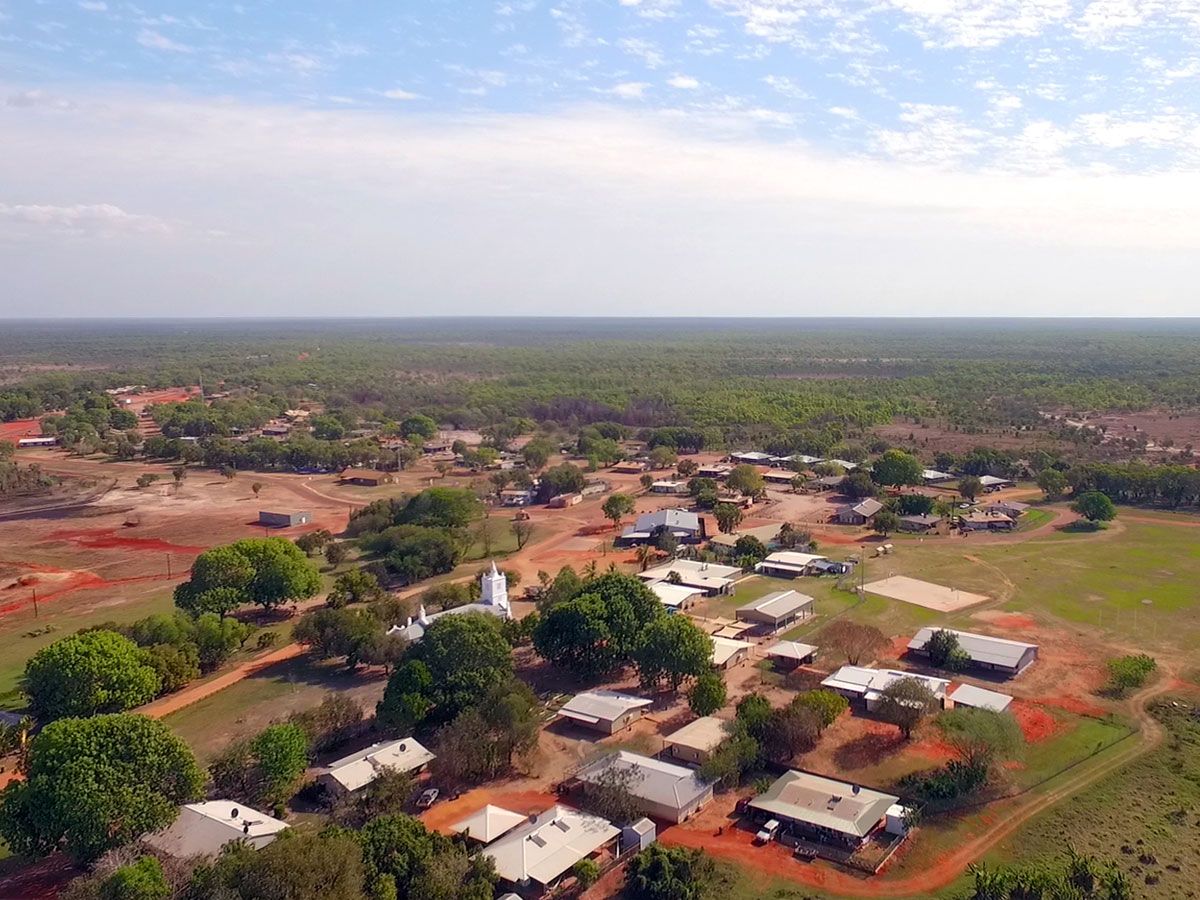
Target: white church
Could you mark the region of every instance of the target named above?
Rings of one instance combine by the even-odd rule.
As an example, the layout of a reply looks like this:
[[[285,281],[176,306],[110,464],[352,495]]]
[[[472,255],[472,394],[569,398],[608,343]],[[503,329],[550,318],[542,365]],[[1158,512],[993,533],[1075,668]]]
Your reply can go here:
[[[442,616],[477,612],[496,616],[502,619],[512,619],[512,614],[507,592],[507,578],[492,561],[490,570],[483,573],[481,577],[481,592],[479,601],[428,615],[423,603],[415,620],[411,618],[403,625],[394,625],[388,631],[388,635],[400,635],[410,641],[419,641],[424,635],[426,629],[431,622]]]

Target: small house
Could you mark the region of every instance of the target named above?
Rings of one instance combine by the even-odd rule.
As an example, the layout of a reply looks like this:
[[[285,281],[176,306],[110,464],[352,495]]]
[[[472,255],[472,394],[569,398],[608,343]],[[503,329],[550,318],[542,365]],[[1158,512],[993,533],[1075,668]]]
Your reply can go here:
[[[867,711],[875,711],[884,691],[897,681],[907,678],[915,679],[925,685],[940,704],[944,705],[946,693],[950,684],[948,680],[900,670],[876,669],[853,665],[845,665],[821,681],[821,686],[840,694],[850,701],[861,701]]]
[[[682,543],[697,543],[707,538],[704,520],[694,512],[681,509],[664,509],[638,516],[634,525],[627,529],[616,542],[623,546],[631,546],[652,541],[658,533],[666,531]]]
[[[673,757],[687,763],[701,765],[709,756],[728,736],[724,721],[712,716],[706,716],[696,719],[664,738],[664,747]]]
[[[824,556],[796,551],[778,551],[770,554],[755,566],[755,571],[761,574],[775,577],[792,578],[813,573],[813,567],[815,563],[828,560]]]
[[[922,480],[925,485],[934,485],[943,484],[956,480],[953,474],[932,469],[924,469],[922,475]]]
[[[606,734],[613,734],[630,726],[644,715],[653,701],[609,690],[595,690],[577,694],[556,712],[558,717],[568,719],[583,727]]]
[[[696,477],[703,478],[710,478],[719,481],[724,480],[733,469],[732,465],[720,463],[703,465],[698,468],[696,472]]]
[[[638,573],[638,577],[649,584],[664,581],[702,590],[707,597],[734,593],[735,579],[741,575],[742,571],[740,567],[682,559],[677,559]]]
[[[910,533],[928,533],[937,529],[942,521],[942,517],[932,514],[920,514],[900,517],[899,531]]]
[[[853,784],[798,770],[792,770],[779,777],[767,791],[747,803],[747,809],[756,821],[775,819],[784,823],[788,834],[807,840],[825,843],[851,850],[862,846],[877,832],[886,828],[888,811],[899,803],[899,797]]]
[[[855,504],[842,507],[835,514],[834,519],[840,524],[864,526],[868,524],[875,515],[884,508],[881,502],[873,498],[866,498]]]
[[[615,857],[621,830],[604,818],[563,806],[556,805],[535,817],[525,817],[525,825],[514,828],[484,849],[481,853],[491,859],[502,884],[530,897],[539,897],[555,893],[561,881],[571,874],[573,867],[582,860],[598,858],[606,853]]]
[[[311,513],[307,511],[300,511],[288,512],[263,510],[259,512],[258,520],[259,524],[270,527],[283,528],[309,524],[311,520]]]
[[[334,797],[342,797],[360,790],[376,780],[384,769],[392,769],[402,773],[416,774],[420,772],[435,758],[434,754],[412,737],[377,743],[333,762],[323,769],[317,779],[318,783]]]
[[[984,491],[988,493],[995,492],[1007,488],[1014,487],[1017,483],[1012,479],[988,475],[979,476],[979,480]]]
[[[688,482],[680,480],[661,480],[651,483],[650,491],[653,493],[678,495],[689,494]]]
[[[719,670],[728,670],[749,659],[753,645],[747,641],[712,635],[713,646],[711,661],[714,667]]]
[[[777,668],[788,670],[813,663],[818,652],[818,647],[809,644],[793,641],[781,640],[764,649],[765,656],[773,661]]]
[[[1012,703],[1013,698],[1008,695],[967,684],[961,684],[948,695],[946,706],[950,708],[960,706],[1002,712],[1006,711]]]
[[[529,821],[531,817],[488,803],[480,810],[451,826],[452,833],[462,836],[467,841],[487,846],[520,825]]]
[[[691,608],[704,598],[705,594],[704,590],[679,584],[673,584],[667,581],[659,581],[649,585],[651,590],[669,612],[676,612],[685,611]]]
[[[1013,531],[1017,524],[1015,520],[1006,515],[977,512],[973,512],[959,517],[957,521],[959,529],[965,532],[988,531]]]
[[[641,474],[647,472],[650,467],[649,462],[644,460],[626,460],[617,463],[610,468],[612,472],[620,474]]]
[[[394,476],[389,473],[372,470],[360,470],[350,469],[343,472],[340,479],[343,483],[366,487],[376,487],[394,482]]]
[[[212,800],[182,806],[177,817],[171,825],[143,838],[144,842],[160,852],[177,859],[218,855],[226,845],[236,842],[244,843],[257,851],[273,842],[288,825],[274,817],[232,800]]]
[[[499,495],[501,504],[506,507],[523,507],[533,503],[536,495],[533,490],[523,489],[506,489],[501,491]]]
[[[629,773],[630,780],[629,789],[644,814],[664,822],[678,824],[693,816],[713,799],[713,785],[699,778],[694,770],[661,760],[621,750],[580,769],[574,777],[579,782],[585,784],[605,781],[608,772]]]
[[[996,500],[987,504],[984,509],[988,514],[1005,516],[1014,520],[1018,519],[1030,508],[1029,504],[1013,500]]]

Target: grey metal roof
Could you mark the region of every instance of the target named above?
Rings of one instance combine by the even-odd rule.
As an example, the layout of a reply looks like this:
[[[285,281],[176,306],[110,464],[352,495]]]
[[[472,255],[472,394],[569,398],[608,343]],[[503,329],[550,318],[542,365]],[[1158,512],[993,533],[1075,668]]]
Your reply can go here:
[[[652,758],[622,750],[581,769],[576,775],[581,781],[592,782],[611,769],[622,771],[632,771],[634,775],[629,788],[631,794],[646,801],[676,810],[683,810],[711,791],[711,785],[701,780],[693,770]]]
[[[738,613],[751,611],[759,612],[777,619],[786,617],[792,613],[810,607],[814,602],[813,598],[793,590],[788,590],[771,593],[737,609]]]
[[[597,690],[576,694],[558,711],[560,715],[581,721],[593,723],[600,721],[615,721],[631,710],[652,705],[652,700],[612,691]]]
[[[958,705],[1001,712],[1005,711],[1014,699],[1008,695],[967,684],[962,684],[948,695],[949,699]]]
[[[900,799],[896,796],[802,771],[793,770],[778,778],[765,793],[749,802],[750,807],[797,822],[803,822],[860,838],[870,833],[885,816],[888,809]]]
[[[640,515],[637,519],[634,528],[637,532],[648,532],[660,527],[697,532],[701,529],[698,515],[691,511],[676,509],[666,509]]]
[[[976,662],[1015,668],[1029,649],[1036,650],[1039,645],[951,629],[941,629],[933,627],[924,627],[917,632],[908,645],[908,649],[922,651],[935,631],[944,630],[956,635],[961,648]]]

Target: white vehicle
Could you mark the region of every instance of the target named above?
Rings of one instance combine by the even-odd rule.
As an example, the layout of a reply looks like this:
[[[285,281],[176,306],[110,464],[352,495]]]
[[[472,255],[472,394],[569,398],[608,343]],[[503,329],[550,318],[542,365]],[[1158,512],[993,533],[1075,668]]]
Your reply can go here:
[[[769,819],[756,834],[755,839],[757,843],[764,844],[774,840],[782,824],[777,819]]]

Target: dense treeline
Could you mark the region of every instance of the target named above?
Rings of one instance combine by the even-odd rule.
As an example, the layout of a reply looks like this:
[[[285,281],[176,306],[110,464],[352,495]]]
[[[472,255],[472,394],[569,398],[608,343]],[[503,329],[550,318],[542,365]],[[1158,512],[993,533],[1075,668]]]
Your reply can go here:
[[[1200,470],[1180,465],[1152,466],[1137,462],[1126,464],[1085,464],[1074,466],[1065,473],[1067,481],[1075,495],[1096,491],[1103,493],[1115,502],[1129,504],[1164,504],[1175,507],[1200,503]]]

